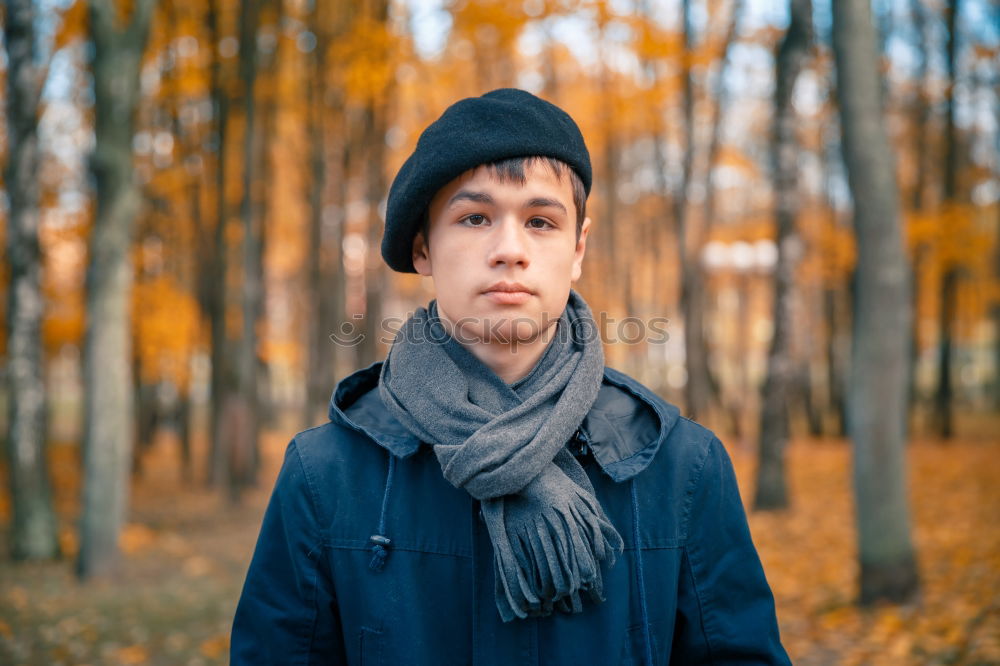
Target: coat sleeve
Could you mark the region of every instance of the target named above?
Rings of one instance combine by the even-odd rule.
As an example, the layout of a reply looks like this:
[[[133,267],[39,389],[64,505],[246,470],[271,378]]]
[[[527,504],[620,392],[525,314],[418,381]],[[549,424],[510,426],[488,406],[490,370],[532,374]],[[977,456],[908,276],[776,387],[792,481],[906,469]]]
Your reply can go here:
[[[682,555],[672,664],[790,664],[790,660],[780,641],[774,599],[752,540],[731,460],[719,439],[712,436],[699,468],[695,470],[687,497],[687,537]]]
[[[230,659],[233,666],[257,664],[346,664],[338,609],[330,572],[327,551],[323,546],[321,525],[326,524],[318,514],[313,488],[294,439],[286,449],[285,457],[265,513],[256,546],[237,607],[231,632]]]

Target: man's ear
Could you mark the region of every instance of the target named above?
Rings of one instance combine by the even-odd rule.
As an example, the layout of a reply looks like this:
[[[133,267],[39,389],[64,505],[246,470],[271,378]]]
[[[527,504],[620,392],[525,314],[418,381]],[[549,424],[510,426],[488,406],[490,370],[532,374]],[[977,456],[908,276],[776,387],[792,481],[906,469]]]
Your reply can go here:
[[[412,260],[414,267],[420,275],[431,276],[431,263],[430,259],[429,248],[426,242],[423,231],[418,231],[414,238],[412,248]]]
[[[581,277],[582,271],[582,264],[586,249],[586,244],[590,228],[592,223],[591,218],[586,217],[581,226],[580,238],[577,242],[575,250],[571,276],[571,283],[575,283]]]

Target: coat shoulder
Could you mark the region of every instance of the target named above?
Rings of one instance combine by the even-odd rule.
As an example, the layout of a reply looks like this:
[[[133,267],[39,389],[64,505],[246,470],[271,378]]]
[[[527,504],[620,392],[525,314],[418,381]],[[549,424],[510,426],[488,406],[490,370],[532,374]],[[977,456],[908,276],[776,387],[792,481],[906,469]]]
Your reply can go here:
[[[602,392],[613,392],[622,398],[630,397],[632,405],[637,405],[627,417],[634,423],[650,423],[650,416],[654,414],[659,428],[658,446],[656,452],[657,461],[674,467],[689,468],[698,464],[699,460],[704,458],[712,442],[719,438],[712,430],[682,414],[680,408],[667,400],[637,379],[623,372],[606,367]]]
[[[378,478],[384,476],[387,453],[382,447],[372,446],[368,436],[343,424],[339,424],[331,421],[299,432],[293,438],[292,442],[297,449],[303,465],[318,487],[338,487],[346,483],[351,485],[373,474]]]

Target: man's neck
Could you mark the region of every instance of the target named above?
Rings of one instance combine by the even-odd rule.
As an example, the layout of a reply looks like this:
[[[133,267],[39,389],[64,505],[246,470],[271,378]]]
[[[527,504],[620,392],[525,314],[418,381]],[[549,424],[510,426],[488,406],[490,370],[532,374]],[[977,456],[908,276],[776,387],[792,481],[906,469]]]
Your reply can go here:
[[[491,343],[473,339],[466,335],[455,336],[456,340],[489,368],[507,384],[513,384],[530,373],[546,350],[553,337],[556,327],[554,323],[532,339],[525,341]],[[443,312],[438,311],[447,331],[454,336],[454,326]]]
[[[507,384],[512,384],[530,373],[546,350],[549,340],[540,337],[535,341],[513,345],[504,345],[484,343],[477,343],[465,345],[475,356],[492,370]]]

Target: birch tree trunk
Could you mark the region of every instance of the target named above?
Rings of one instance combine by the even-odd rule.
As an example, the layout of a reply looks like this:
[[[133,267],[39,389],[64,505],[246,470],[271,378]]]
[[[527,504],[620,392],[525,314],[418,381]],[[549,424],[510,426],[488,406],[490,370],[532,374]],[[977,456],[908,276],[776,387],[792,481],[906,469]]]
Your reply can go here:
[[[139,194],[132,180],[132,139],[134,132],[134,114],[140,93],[139,73],[154,6],[153,0],[137,0],[127,26],[121,30],[115,28],[115,4],[109,0],[89,0],[90,33],[94,43],[93,72],[95,99],[95,146],[90,163],[96,186],[96,214],[90,242],[86,289],[86,323],[84,347],[84,479],[80,547],[76,573],[83,579],[115,573],[119,562],[118,535],[127,513],[129,476],[134,432],[132,401],[130,315],[129,310],[132,270],[129,255],[132,226],[139,204]]]
[[[773,334],[768,357],[767,375],[763,389],[755,508],[769,510],[787,507],[789,503],[785,469],[785,450],[789,434],[788,406],[796,368],[790,347],[792,294],[800,241],[796,228],[799,206],[798,178],[799,143],[795,135],[796,126],[792,95],[812,41],[812,0],[790,0],[790,24],[776,54],[775,112],[772,130],[771,163],[775,187],[775,209],[778,255],[774,276]]]
[[[882,112],[876,37],[868,0],[840,0],[833,4],[833,36],[845,164],[854,205],[854,222],[857,240],[850,392],[848,399],[848,430],[854,444],[853,474],[859,535],[860,602],[867,605],[879,599],[902,601],[916,592],[919,584],[910,527],[905,450],[907,398],[906,391],[908,353],[905,345],[912,317],[907,264],[903,248],[895,171]]]
[[[9,156],[5,181],[9,199],[9,220],[7,232],[7,259],[10,270],[7,319],[7,385],[8,407],[7,463],[12,504],[11,553],[14,559],[47,559],[59,556],[56,519],[52,503],[46,453],[46,392],[44,382],[44,357],[41,333],[44,305],[41,283],[43,270],[39,236],[39,173],[40,161],[37,125],[43,70],[36,58],[34,22],[35,12],[32,0],[13,0],[7,4],[5,39],[7,54],[7,121]]]

